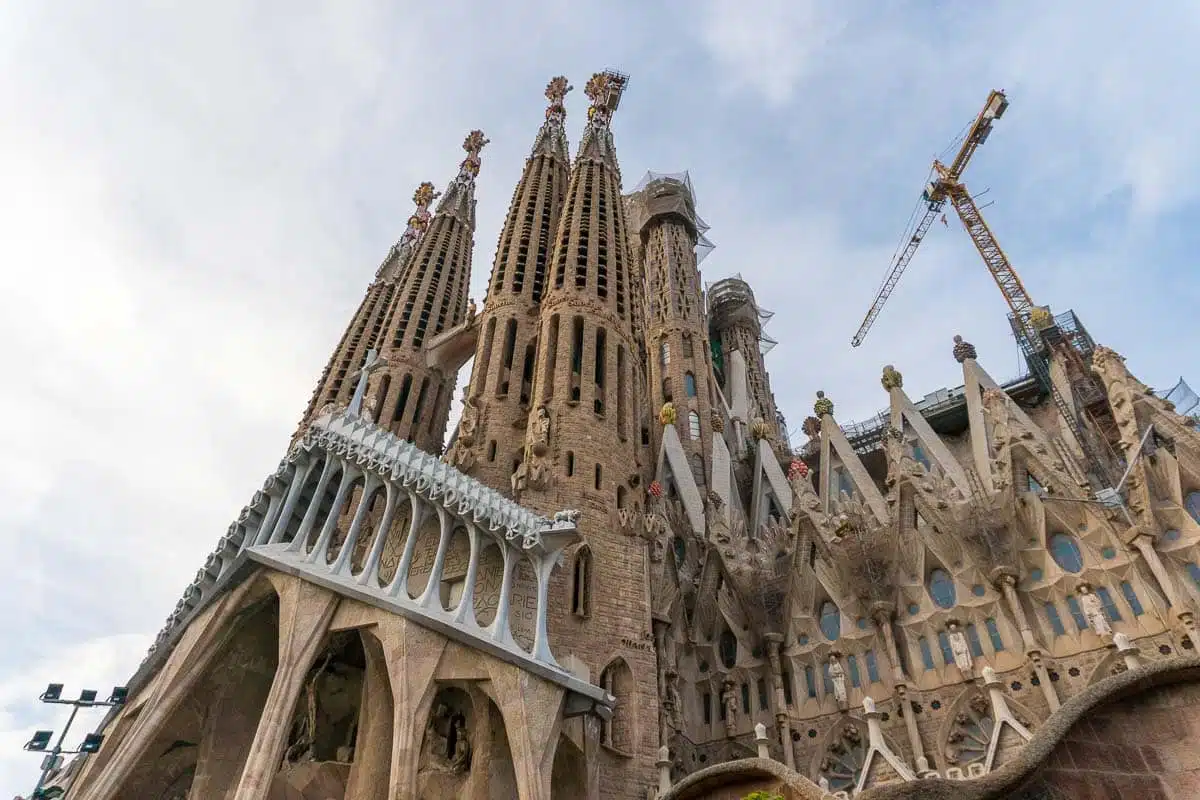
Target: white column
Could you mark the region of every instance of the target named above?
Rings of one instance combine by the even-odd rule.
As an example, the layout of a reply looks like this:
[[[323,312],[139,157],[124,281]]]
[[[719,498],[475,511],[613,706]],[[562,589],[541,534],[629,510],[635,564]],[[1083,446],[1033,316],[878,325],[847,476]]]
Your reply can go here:
[[[346,538],[342,545],[337,559],[329,570],[334,573],[340,573],[350,561],[364,522],[374,499],[374,494],[381,481],[373,474],[369,474],[365,481],[359,503]]]
[[[307,459],[302,465],[298,463],[292,484],[289,488],[283,508],[271,531],[261,535],[256,544],[276,544],[281,540],[289,523],[304,486],[315,465],[315,460]]]
[[[326,454],[324,466],[315,491],[295,536],[287,548],[287,552],[300,552],[315,522],[324,493],[338,463],[332,455]]]
[[[417,601],[419,606],[427,609],[437,597],[438,608],[441,609],[440,588],[446,554],[452,537],[454,520],[441,504],[435,506],[439,524],[439,542],[434,561],[424,590],[421,596]]]
[[[513,576],[517,555],[512,547],[505,545],[500,548],[503,558],[503,569],[499,600],[495,616],[489,630],[492,640],[507,644],[512,641],[509,625],[510,598]]]
[[[467,528],[470,544],[470,553],[467,572],[464,582],[463,592],[454,616],[454,622],[474,629],[478,625],[474,614],[473,597],[477,576],[481,547],[481,534],[476,525],[468,522]]]
[[[329,543],[336,528],[337,522],[348,495],[353,484],[362,473],[356,468],[343,462],[342,476],[331,507],[318,538],[307,558],[307,562],[325,561]]]
[[[403,596],[407,601],[407,587],[408,573],[416,543],[417,534],[423,522],[426,511],[426,505],[417,494],[410,491],[409,496],[412,509],[409,530],[401,560],[392,581],[385,592],[391,597]]]
[[[385,510],[380,524],[376,530],[371,550],[365,562],[357,583],[362,584],[370,584],[373,588],[377,586],[378,568],[382,550],[386,542],[393,518],[398,506],[398,500],[399,490],[389,481],[385,486],[386,493]]]
[[[537,604],[535,626],[535,636],[531,654],[535,660],[551,664],[556,664],[548,643],[547,618],[548,589],[551,576],[559,553],[546,553],[542,552],[534,564],[537,581]]]

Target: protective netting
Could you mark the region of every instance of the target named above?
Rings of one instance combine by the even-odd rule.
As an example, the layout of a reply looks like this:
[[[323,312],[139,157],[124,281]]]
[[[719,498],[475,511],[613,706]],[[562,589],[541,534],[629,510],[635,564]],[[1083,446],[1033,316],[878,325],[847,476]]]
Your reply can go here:
[[[696,258],[698,266],[716,246],[705,235],[711,229],[695,211],[697,203],[695,189],[688,172],[668,173],[661,173],[648,171],[634,188],[633,193],[642,191],[651,183],[658,180],[670,180],[678,182],[685,186],[690,196],[694,218],[697,230]]]
[[[1200,415],[1200,396],[1187,384],[1185,380],[1181,377],[1175,386],[1164,395],[1164,399],[1174,404],[1176,413],[1187,416],[1193,416]]]

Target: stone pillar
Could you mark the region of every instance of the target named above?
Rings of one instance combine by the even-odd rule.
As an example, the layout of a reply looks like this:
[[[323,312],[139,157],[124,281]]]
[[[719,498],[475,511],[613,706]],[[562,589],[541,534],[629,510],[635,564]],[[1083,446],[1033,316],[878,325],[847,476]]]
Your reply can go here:
[[[1029,656],[1039,680],[1039,685],[1051,711],[1056,711],[1061,704],[1053,685],[1048,671],[1043,662],[1040,650],[1030,650]]]
[[[766,732],[766,727],[762,722],[755,724],[755,738],[757,749],[757,758],[770,760],[769,745],[769,739]]]
[[[272,573],[271,577],[279,589],[280,603],[279,649],[278,667],[253,741],[246,758],[246,764],[234,800],[265,800],[282,758],[294,711],[310,667],[324,645],[329,624],[340,598],[327,590],[293,577]]]
[[[776,709],[775,717],[785,764],[790,770],[795,768],[793,747],[792,747],[789,717],[784,689],[781,663],[782,659],[783,637],[779,634],[765,634],[774,690]]]
[[[1024,648],[1027,652],[1039,649],[1023,607],[1016,592],[1017,580],[1015,576],[1005,568],[1001,567],[993,571],[992,580],[1002,593],[1010,610],[1018,624]]]
[[[670,772],[671,762],[669,754],[669,749],[666,745],[659,747],[658,758],[656,764],[658,771],[658,790],[659,796],[663,795],[671,789],[671,779]]]
[[[895,688],[899,708],[904,719],[909,740],[918,773],[923,774],[929,770],[928,760],[924,753],[911,702],[907,697],[907,687],[903,684],[897,684]]]
[[[1130,542],[1142,556],[1164,594],[1176,616],[1195,642],[1196,624],[1192,607],[1180,597],[1173,581],[1154,545],[1153,537],[1134,527],[1134,535]]]

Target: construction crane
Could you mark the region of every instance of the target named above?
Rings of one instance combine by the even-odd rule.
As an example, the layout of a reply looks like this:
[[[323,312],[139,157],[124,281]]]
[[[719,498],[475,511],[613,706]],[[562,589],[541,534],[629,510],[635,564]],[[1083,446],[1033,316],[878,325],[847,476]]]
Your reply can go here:
[[[932,167],[932,179],[922,194],[925,210],[911,237],[899,251],[872,304],[851,342],[855,348],[862,343],[935,219],[942,213],[947,201],[952,205],[1009,306],[1014,330],[1023,351],[1042,388],[1051,395],[1061,415],[1072,431],[1089,465],[1090,479],[1101,492],[1113,486],[1110,469],[1096,455],[1080,416],[1058,389],[1051,377],[1045,356],[1049,349],[1061,351],[1072,367],[1086,398],[1093,403],[1106,402],[1105,393],[1095,385],[1095,378],[1057,326],[1048,308],[1035,304],[983,217],[977,204],[960,179],[975,152],[990,136],[994,122],[1003,116],[1010,103],[1002,90],[992,90],[983,108],[968,129],[957,154],[948,165],[936,159]]]

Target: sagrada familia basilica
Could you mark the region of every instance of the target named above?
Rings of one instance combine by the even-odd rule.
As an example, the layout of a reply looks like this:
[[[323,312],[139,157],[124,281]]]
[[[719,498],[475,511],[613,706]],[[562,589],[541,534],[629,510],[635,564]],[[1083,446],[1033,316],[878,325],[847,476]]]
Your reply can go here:
[[[572,158],[564,126],[568,80],[557,77],[504,222],[482,307],[468,299],[483,133],[471,131],[457,175],[440,190],[422,183],[406,230],[381,264],[319,381],[289,448],[195,576],[129,686],[129,700],[105,721],[100,753],[72,762],[53,780],[75,800],[477,800],[767,798],[1200,798],[1200,661],[1195,654],[1200,578],[1200,438],[1195,422],[1134,377],[1116,351],[1094,343],[1076,315],[1035,308],[1020,322],[1029,377],[998,384],[967,340],[948,331],[945,356],[961,364],[963,385],[914,398],[893,366],[881,372],[887,410],[866,424],[839,425],[834,399],[817,391],[802,446],[793,450],[764,365],[765,313],[740,275],[704,284],[697,265],[710,247],[687,174],[651,174],[625,194],[611,124],[628,78],[610,70],[587,81],[587,122]],[[458,371],[474,358],[457,428],[447,431]]]

